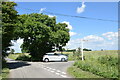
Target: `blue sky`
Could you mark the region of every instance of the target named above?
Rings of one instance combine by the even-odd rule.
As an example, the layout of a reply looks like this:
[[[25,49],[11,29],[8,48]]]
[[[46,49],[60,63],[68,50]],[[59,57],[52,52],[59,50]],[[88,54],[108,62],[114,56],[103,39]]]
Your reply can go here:
[[[85,39],[89,41],[83,43],[85,48],[89,48],[93,50],[98,50],[102,49],[109,50],[117,50],[117,44],[118,32],[118,23],[116,22],[105,21],[95,20],[86,19],[70,17],[65,16],[53,15],[45,13],[46,14],[50,16],[56,16],[57,20],[57,24],[59,22],[63,22],[67,24],[68,24],[68,28],[70,28],[70,33],[71,37],[69,42],[66,47],[66,48],[70,49],[74,49],[80,46],[80,39]],[[64,14],[76,16],[81,16],[102,19],[114,20],[118,20],[118,3],[116,2],[83,2],[85,3],[79,2],[17,2],[17,5],[16,9],[18,12],[18,14],[25,14],[36,13],[40,13],[40,11],[44,13],[45,11],[48,12]],[[20,52],[20,48],[18,47],[22,44],[22,40],[19,39],[17,42],[12,42],[16,45],[11,48],[14,48],[16,52]],[[21,8],[33,9],[33,10],[29,10],[23,9]],[[36,11],[33,11],[34,9]]]

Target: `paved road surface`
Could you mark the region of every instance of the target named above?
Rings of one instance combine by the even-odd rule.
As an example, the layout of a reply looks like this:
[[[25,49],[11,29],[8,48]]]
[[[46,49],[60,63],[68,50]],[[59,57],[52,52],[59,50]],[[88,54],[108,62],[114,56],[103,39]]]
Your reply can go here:
[[[28,62],[16,61],[9,59],[7,59],[8,64],[10,69],[10,76],[8,77],[13,78],[70,78],[72,77],[68,75],[67,72],[67,68],[71,66],[74,62],[73,61],[63,62],[50,62],[46,63],[42,62]]]

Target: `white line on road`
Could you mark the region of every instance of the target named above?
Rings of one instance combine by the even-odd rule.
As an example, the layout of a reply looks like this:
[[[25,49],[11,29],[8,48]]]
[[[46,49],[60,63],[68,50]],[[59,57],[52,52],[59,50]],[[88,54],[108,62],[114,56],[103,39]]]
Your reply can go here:
[[[62,72],[59,70],[57,70],[57,72]]]
[[[56,73],[54,74],[60,75],[60,73]]]
[[[52,72],[56,72],[54,71],[49,71]]]
[[[65,78],[67,78],[67,76],[63,75],[59,75]]]
[[[53,69],[51,70],[55,70],[57,69]]]
[[[62,74],[67,74],[64,72],[62,72]]]
[[[66,73],[59,70],[57,70],[53,68],[47,67],[43,65],[40,65],[42,68],[50,72],[55,73],[55,74],[60,76],[64,78],[67,78]]]

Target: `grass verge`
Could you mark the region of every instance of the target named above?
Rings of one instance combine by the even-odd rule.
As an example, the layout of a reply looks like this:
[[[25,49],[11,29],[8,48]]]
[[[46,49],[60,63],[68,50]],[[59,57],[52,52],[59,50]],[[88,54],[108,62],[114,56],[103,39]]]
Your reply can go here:
[[[70,74],[76,78],[98,78],[97,76],[106,78],[118,79],[118,55],[117,50],[107,50],[105,51],[88,51],[84,52],[85,59],[84,61],[78,60],[76,60],[72,68],[71,66],[68,70]],[[74,59],[75,57],[70,54],[70,59]],[[92,76],[95,75],[96,75],[96,76]]]
[[[2,80],[7,80],[9,73],[9,68],[3,68],[2,71]]]
[[[7,65],[5,60],[2,60],[2,72],[1,76],[2,80],[8,80],[5,78],[8,78],[9,72],[9,70],[8,65]]]
[[[67,71],[68,71],[69,74],[75,78],[102,78],[104,77],[98,76],[87,71],[83,71],[82,69],[75,67],[77,66],[71,66],[73,67],[69,67]]]
[[[27,53],[18,53],[14,54],[9,54],[8,58],[15,60],[27,61],[31,61],[31,57],[30,59],[31,56]]]

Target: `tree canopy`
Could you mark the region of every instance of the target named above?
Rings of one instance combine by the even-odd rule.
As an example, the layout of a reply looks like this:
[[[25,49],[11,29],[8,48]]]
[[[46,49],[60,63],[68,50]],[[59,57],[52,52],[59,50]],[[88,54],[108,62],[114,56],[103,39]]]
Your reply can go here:
[[[16,3],[12,2],[2,2],[2,53],[4,57],[7,50],[9,50],[9,46],[13,45],[11,43],[11,41],[14,37],[14,31],[17,26],[16,27],[17,19],[17,12],[14,8],[15,5],[16,7]]]
[[[4,57],[6,52],[6,51],[10,49],[8,48],[12,45],[11,40],[17,40],[18,38],[22,38],[23,40],[23,44],[21,46],[23,52],[27,51],[28,52],[29,52],[32,57],[32,58],[36,58],[38,60],[42,59],[43,55],[48,52],[50,52],[56,47],[60,50],[62,51],[62,47],[66,45],[66,44],[69,40],[70,39],[69,30],[67,27],[67,24],[63,23],[57,23],[56,21],[56,17],[49,17],[48,15],[40,14],[35,13],[29,14],[18,15],[16,10],[15,10],[14,6],[18,5],[17,4],[13,2],[2,2],[2,52]]]
[[[20,15],[18,19],[19,19],[19,23],[18,21],[19,26],[16,32],[19,36],[18,37],[22,38],[24,41],[22,47],[23,48],[26,50],[28,50],[33,58],[42,59],[43,55],[47,52],[53,51],[51,50],[55,47],[56,47],[60,49],[61,49],[61,47],[65,46],[67,42],[68,42],[70,38],[69,33],[69,29],[67,28],[67,24],[63,23],[56,23],[56,17],[50,17],[47,15],[40,14],[34,13],[30,14],[28,14]]]

